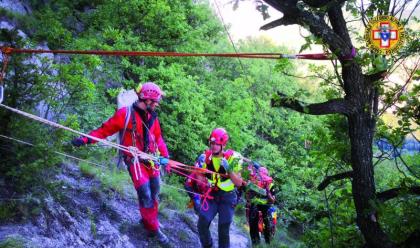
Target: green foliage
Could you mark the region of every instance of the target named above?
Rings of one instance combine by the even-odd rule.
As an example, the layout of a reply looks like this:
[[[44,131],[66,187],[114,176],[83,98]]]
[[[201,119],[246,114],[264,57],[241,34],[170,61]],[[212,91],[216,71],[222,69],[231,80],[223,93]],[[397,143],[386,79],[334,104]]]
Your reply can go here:
[[[88,206],[87,210],[87,214],[90,222],[90,227],[91,233],[93,237],[96,237],[97,233],[97,230],[95,217],[92,212],[92,211]]]
[[[27,243],[25,239],[22,237],[18,235],[19,236],[10,236],[0,242],[0,248],[22,248],[27,247]]]
[[[16,206],[15,202],[11,201],[12,202],[7,202],[5,201],[0,204],[0,223],[3,223],[9,220],[14,218],[16,214],[15,208]]]
[[[322,45],[324,44],[322,40],[323,39],[318,38],[313,35],[311,35],[304,37],[305,43],[305,44],[302,45],[299,51],[299,53],[300,53],[311,48],[311,45]]]
[[[19,198],[3,198],[0,207],[0,223],[7,223],[12,220],[19,221],[30,219],[33,215],[38,215],[41,209],[40,199],[44,196],[41,195],[30,194]]]
[[[180,183],[174,183],[176,182],[170,183],[168,182],[161,186],[161,189],[159,210],[163,209],[168,207],[172,209],[176,209],[182,212],[186,210],[187,205],[189,201],[189,198],[185,192],[178,189],[183,189],[183,185]]]
[[[79,163],[80,169],[83,175],[87,177],[97,178],[101,183],[104,190],[109,190],[116,191],[122,194],[125,194],[125,190],[126,186],[130,183],[131,179],[126,171],[119,171],[115,168],[110,170],[105,167],[101,168],[95,165],[91,165],[84,162]]]

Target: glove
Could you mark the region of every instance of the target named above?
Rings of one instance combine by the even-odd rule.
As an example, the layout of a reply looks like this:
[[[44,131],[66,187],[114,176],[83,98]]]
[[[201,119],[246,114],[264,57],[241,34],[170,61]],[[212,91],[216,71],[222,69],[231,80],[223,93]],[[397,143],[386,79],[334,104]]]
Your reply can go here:
[[[200,212],[201,204],[200,199],[198,196],[198,200],[195,196],[193,200],[193,206],[194,210],[197,214]]]
[[[160,165],[165,167],[169,162],[169,159],[165,157],[159,157],[158,162]]]
[[[221,166],[224,168],[227,173],[231,173],[232,172],[232,168],[229,166],[229,162],[224,158],[222,158],[221,162]]]
[[[79,146],[86,145],[88,143],[86,138],[84,137],[80,137],[76,138],[72,140],[71,139],[71,144],[76,147],[81,147]]]
[[[255,169],[258,170],[261,166],[258,162],[254,161],[252,161],[252,163]]]
[[[206,155],[202,154],[201,155],[197,157],[195,164],[195,167],[202,168],[203,168],[203,164],[205,163],[205,156]]]
[[[170,174],[171,172],[171,166],[169,164],[169,159],[165,157],[159,157],[158,160],[158,162],[162,169],[163,166],[163,168],[167,174]]]

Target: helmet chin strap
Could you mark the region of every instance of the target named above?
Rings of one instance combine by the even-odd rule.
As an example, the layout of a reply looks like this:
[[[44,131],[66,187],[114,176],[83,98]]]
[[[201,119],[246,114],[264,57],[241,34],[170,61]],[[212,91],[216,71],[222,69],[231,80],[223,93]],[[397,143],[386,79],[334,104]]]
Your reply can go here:
[[[150,114],[153,110],[150,104],[146,104],[146,109]]]
[[[154,111],[153,110],[151,104],[147,104],[145,99],[140,99],[139,101],[144,103],[146,107],[146,111],[150,113]]]

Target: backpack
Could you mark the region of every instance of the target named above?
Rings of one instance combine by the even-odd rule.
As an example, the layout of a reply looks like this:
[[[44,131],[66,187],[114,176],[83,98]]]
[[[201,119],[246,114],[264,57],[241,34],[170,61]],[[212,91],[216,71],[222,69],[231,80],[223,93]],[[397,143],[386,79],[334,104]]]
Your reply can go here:
[[[127,107],[127,109],[125,117],[124,126],[123,130],[120,130],[118,136],[118,143],[122,145],[123,143],[123,138],[124,138],[127,127],[130,120],[130,117],[133,110],[132,105],[138,100],[138,96],[136,92],[133,90],[123,90],[118,94],[117,99],[117,103],[118,109],[120,109],[124,107]],[[123,161],[123,152],[119,149],[118,156],[118,161],[117,166],[119,169],[121,165],[121,161]]]

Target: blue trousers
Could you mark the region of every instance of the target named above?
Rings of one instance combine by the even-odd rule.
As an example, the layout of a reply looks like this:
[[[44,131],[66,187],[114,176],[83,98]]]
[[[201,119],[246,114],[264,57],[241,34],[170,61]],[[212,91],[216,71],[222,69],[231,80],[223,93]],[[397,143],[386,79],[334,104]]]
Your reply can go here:
[[[219,214],[218,228],[218,238],[219,248],[226,248],[230,247],[230,239],[229,234],[230,224],[232,223],[234,212],[234,210],[237,198],[235,191],[227,192],[220,190],[210,193],[215,198],[211,199],[207,199],[208,210],[206,204],[201,203],[201,208],[199,214],[199,219],[197,225],[201,244],[203,248],[212,247],[213,243],[210,232],[209,228],[212,221],[215,218],[216,214]]]

